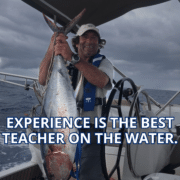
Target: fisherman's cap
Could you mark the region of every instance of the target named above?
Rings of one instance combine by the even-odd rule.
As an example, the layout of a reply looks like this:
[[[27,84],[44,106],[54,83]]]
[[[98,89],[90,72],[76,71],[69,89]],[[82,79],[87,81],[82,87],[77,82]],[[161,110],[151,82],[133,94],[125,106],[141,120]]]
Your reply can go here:
[[[99,36],[100,38],[99,30],[100,29],[98,29],[92,24],[84,24],[86,25],[82,25],[79,29],[76,34],[76,36],[81,36],[87,31],[92,30],[96,32]]]

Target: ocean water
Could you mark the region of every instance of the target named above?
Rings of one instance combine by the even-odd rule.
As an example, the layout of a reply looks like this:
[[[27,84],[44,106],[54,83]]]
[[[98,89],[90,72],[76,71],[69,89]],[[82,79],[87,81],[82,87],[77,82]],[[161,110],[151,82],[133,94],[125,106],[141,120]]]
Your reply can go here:
[[[26,91],[23,87],[19,87],[14,85],[7,84],[3,82],[0,82],[0,170],[1,171],[30,160],[31,158],[31,154],[30,152],[27,144],[12,144],[8,143],[8,145],[4,145],[4,138],[1,134],[3,132],[25,132],[25,129],[7,129],[6,126],[6,118],[9,117],[24,117],[29,111],[32,107],[34,105],[38,104],[38,102],[33,91],[33,90]]]
[[[4,83],[5,82],[0,82],[0,172],[1,171],[22,163],[30,161],[31,157],[31,153],[30,152],[27,144],[4,144],[4,138],[1,134],[3,132],[25,132],[25,129],[7,129],[6,126],[6,118],[9,117],[22,117],[26,115],[32,107],[34,105],[38,104],[38,102],[33,91],[33,90],[26,91],[24,88]],[[145,91],[147,91],[149,95],[150,95],[158,102],[163,104],[167,102],[175,93],[174,91],[158,90],[153,90],[149,89]],[[171,103],[174,104],[180,104],[180,95],[178,95],[178,97]]]

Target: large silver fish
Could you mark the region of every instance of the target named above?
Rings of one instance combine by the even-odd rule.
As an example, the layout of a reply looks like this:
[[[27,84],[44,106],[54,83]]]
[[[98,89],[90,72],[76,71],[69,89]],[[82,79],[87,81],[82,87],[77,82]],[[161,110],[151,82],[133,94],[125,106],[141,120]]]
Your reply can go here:
[[[48,81],[47,88],[44,95],[43,102],[43,110],[45,114],[48,118],[53,117],[67,117],[69,120],[69,116],[74,118],[77,117],[77,112],[76,101],[74,95],[74,91],[72,87],[68,72],[63,58],[60,56],[54,56],[52,70],[50,74],[50,78]],[[59,132],[64,134],[64,140],[66,144],[52,144],[54,145],[46,144],[41,143],[41,152],[44,163],[45,170],[49,180],[67,180],[70,174],[71,168],[72,170],[76,149],[76,145],[70,143],[68,139],[69,134],[73,132],[77,132],[76,128],[71,129],[67,128],[65,129],[42,129],[41,131],[42,133],[47,132]],[[52,22],[44,16],[46,21],[51,28],[55,32],[59,32],[67,34],[82,16],[85,11],[84,9],[80,14],[73,19],[66,27],[59,28]]]
[[[53,117],[67,117],[69,120],[69,116],[74,118],[77,117],[77,113],[76,102],[73,89],[70,81],[68,72],[63,59],[61,56],[55,56],[53,64],[53,68],[44,99],[44,109],[45,113],[48,118]],[[64,140],[66,144],[55,144],[51,145],[41,144],[41,146],[44,162],[45,169],[49,180],[67,180],[73,165],[74,158],[76,149],[76,145],[69,143],[68,138],[69,134],[73,132],[77,132],[76,128],[71,129],[67,128],[63,129],[44,130],[44,132],[59,132],[64,134]]]

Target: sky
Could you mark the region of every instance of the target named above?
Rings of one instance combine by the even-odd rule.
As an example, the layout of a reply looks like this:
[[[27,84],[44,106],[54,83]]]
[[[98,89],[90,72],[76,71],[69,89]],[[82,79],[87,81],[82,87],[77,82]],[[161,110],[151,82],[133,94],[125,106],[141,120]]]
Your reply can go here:
[[[139,85],[146,89],[180,90],[180,8],[180,2],[177,0],[170,0],[172,1],[157,5],[138,9],[131,11],[122,16],[102,25],[98,26],[102,38],[106,39],[107,42],[105,46],[101,51],[113,64],[117,68],[134,81],[136,85]],[[45,54],[49,44],[53,32],[49,28],[43,18],[41,13],[19,0],[0,0],[0,72],[5,72],[34,77],[38,77],[39,65]],[[70,33],[68,40],[69,44],[71,39],[74,35]],[[116,76],[116,80],[120,80],[121,76]]]

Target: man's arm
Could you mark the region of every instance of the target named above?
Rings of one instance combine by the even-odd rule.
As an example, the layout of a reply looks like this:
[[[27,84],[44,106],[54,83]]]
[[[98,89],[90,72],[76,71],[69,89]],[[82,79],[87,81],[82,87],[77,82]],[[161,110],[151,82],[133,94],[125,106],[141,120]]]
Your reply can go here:
[[[44,86],[46,83],[47,76],[49,67],[51,62],[51,60],[53,53],[53,47],[55,35],[55,33],[51,38],[50,44],[47,51],[45,56],[43,60],[41,62],[39,70],[39,83]]]
[[[96,86],[100,88],[104,88],[107,84],[109,81],[109,77],[103,72],[93,65],[85,61],[80,60],[76,65],[75,63],[75,66],[83,75],[87,80],[87,81]]]

